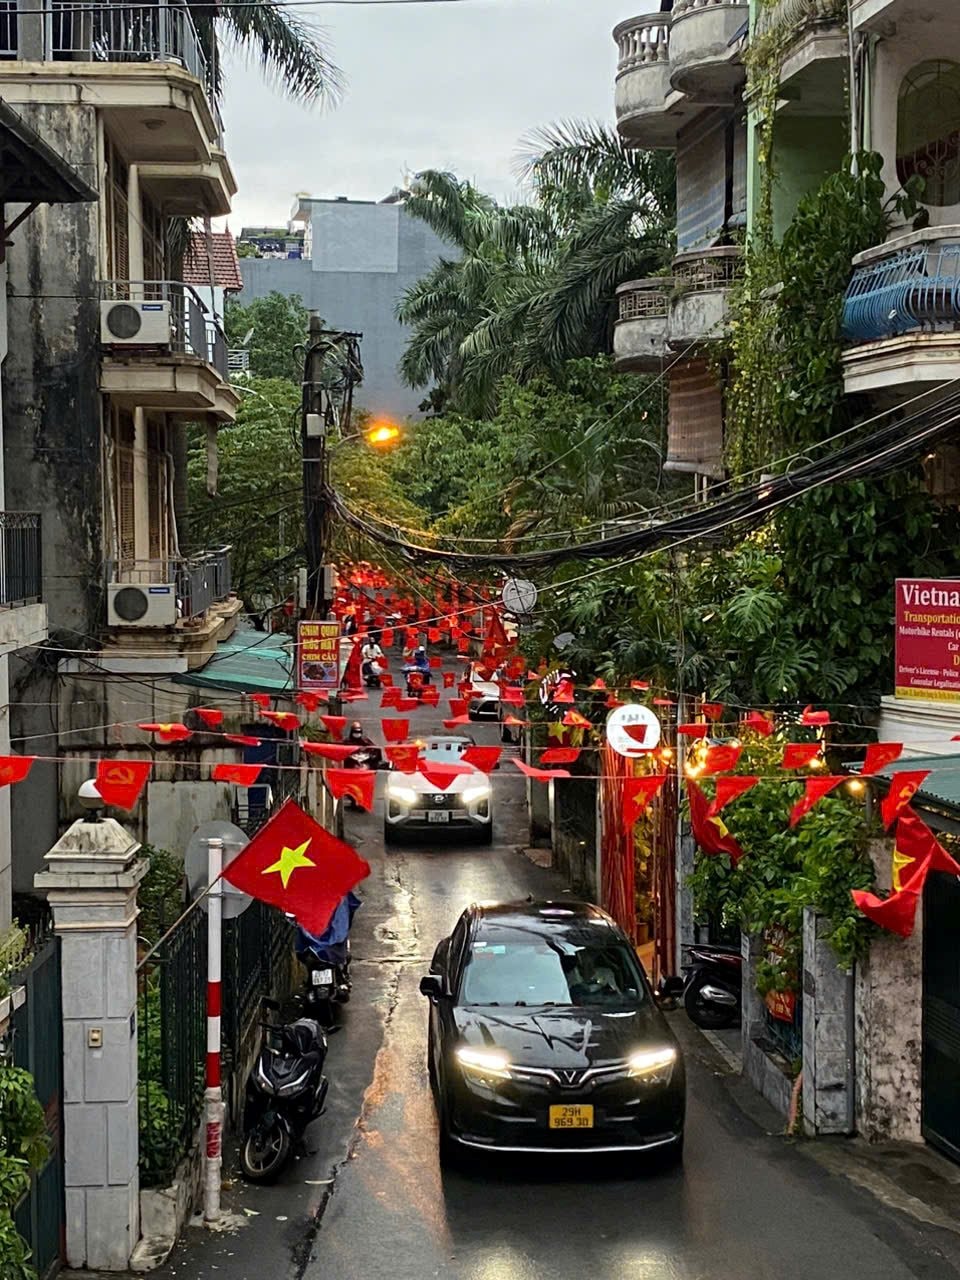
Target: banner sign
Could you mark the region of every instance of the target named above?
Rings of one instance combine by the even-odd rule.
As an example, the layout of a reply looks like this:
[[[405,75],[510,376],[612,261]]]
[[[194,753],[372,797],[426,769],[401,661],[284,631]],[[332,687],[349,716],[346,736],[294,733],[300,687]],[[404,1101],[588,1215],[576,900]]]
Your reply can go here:
[[[324,689],[338,689],[340,685],[340,623],[334,622],[299,621],[298,626],[298,686],[299,690]]]
[[[897,697],[960,703],[960,580],[898,579],[895,584],[896,600],[895,631],[895,693]]]

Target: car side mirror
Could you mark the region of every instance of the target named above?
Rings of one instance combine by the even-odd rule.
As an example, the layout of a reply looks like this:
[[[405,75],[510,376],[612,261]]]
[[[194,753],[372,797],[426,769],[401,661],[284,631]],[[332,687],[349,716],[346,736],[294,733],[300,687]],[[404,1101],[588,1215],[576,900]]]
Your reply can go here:
[[[431,999],[440,999],[444,994],[444,985],[442,975],[430,973],[421,977],[419,987],[420,993]]]

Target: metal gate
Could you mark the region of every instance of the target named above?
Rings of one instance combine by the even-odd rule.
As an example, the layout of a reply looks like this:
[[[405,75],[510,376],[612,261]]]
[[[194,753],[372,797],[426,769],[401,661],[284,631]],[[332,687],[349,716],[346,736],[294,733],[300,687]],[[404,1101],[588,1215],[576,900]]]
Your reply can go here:
[[[64,1257],[64,1180],[62,1142],[62,1100],[63,1086],[60,952],[59,939],[51,938],[38,946],[34,959],[22,976],[26,991],[26,1001],[13,1017],[13,1059],[15,1064],[29,1071],[34,1078],[37,1094],[45,1113],[50,1149],[48,1160],[34,1177],[29,1194],[21,1203],[15,1215],[17,1229],[29,1243],[33,1252],[32,1262],[41,1280],[48,1280],[59,1271]]]
[[[923,938],[922,1058],[921,1124],[923,1136],[955,1160],[960,1161],[960,951],[955,944],[960,931],[960,880],[944,873],[932,872],[927,877],[924,892]]]

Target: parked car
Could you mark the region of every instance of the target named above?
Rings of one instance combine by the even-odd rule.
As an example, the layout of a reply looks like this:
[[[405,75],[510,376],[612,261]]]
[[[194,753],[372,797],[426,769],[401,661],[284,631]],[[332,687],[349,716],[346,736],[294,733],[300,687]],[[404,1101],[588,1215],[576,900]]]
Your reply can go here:
[[[441,787],[420,771],[413,774],[391,773],[387,783],[384,813],[384,842],[389,845],[408,832],[473,833],[481,843],[490,844],[493,837],[493,806],[490,780],[483,772],[475,770],[453,777]],[[470,736],[431,736],[425,743],[419,758],[427,765],[459,763],[464,751],[476,744]]]
[[[682,1159],[685,1107],[685,1071],[680,1049],[664,1018],[628,938],[601,908],[582,902],[523,902],[469,907],[461,916],[451,935],[440,942],[419,990],[429,998],[428,1069],[438,1115],[441,1160],[448,1160],[465,1148],[503,1152],[579,1153],[652,1152],[665,1164]]]

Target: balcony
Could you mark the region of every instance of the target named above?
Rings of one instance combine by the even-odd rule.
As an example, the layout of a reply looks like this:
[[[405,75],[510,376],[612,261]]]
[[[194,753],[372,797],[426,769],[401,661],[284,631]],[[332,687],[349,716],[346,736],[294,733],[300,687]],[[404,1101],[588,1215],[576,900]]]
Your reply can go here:
[[[682,95],[672,90],[670,82],[670,31],[671,15],[656,13],[629,19],[614,28],[613,36],[618,48],[618,63],[615,94],[615,104],[618,132],[627,143],[647,148],[671,148],[675,146],[677,129],[694,115],[694,108]]]
[[[619,314],[614,333],[614,355],[615,367],[619,372],[658,373],[662,370],[664,360],[670,358],[667,336],[670,292],[673,282],[670,278],[658,277],[650,279],[628,282],[617,288]]]
[[[845,70],[848,51],[845,27],[846,15],[846,0],[776,0],[775,4],[758,10],[755,28],[755,39],[774,31],[782,31],[786,50],[781,67],[780,100],[779,114],[830,117],[842,115],[845,110]]]
[[[745,39],[749,8],[747,0],[676,0],[673,11],[670,39],[670,81],[672,88],[698,104],[728,105],[733,103],[736,91],[744,81],[745,73],[739,54],[740,43]]]
[[[729,293],[732,286],[742,277],[743,255],[740,246],[721,246],[681,253],[673,261],[673,294],[669,322],[669,344],[674,350],[681,351],[696,343],[714,341],[723,337],[727,329]]]
[[[849,393],[883,393],[894,400],[907,398],[926,387],[960,378],[960,226],[945,226],[909,233],[855,256],[853,274],[844,299],[843,334],[847,347],[843,355],[845,389]]]
[[[0,512],[0,655],[8,654],[18,649],[44,641],[47,637],[47,607],[41,603],[42,588],[41,555],[41,523],[39,514]]]
[[[181,180],[180,190],[170,189],[181,205],[171,212],[227,214],[236,184],[223,152],[223,131],[209,67],[189,10],[183,5],[126,5],[86,6],[70,0],[54,0],[49,12],[28,0],[16,18],[8,0],[0,14],[0,97],[11,103],[95,102],[111,134],[121,139],[125,156],[132,163],[177,167],[167,178]]]
[[[224,421],[234,421],[240,397],[228,383],[226,338],[221,327],[193,288],[179,281],[101,281],[101,390],[128,407],[138,407],[207,414]],[[141,318],[137,307],[144,302],[157,304],[157,310]],[[142,322],[142,334],[134,327]]]
[[[925,0],[919,5],[916,0],[851,0],[850,15],[854,30],[889,36],[895,27],[905,22],[918,23],[931,30],[945,23],[947,30],[954,32],[957,13],[955,0]]]

